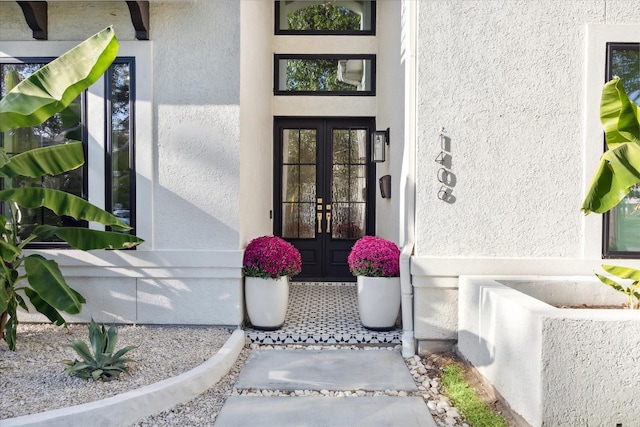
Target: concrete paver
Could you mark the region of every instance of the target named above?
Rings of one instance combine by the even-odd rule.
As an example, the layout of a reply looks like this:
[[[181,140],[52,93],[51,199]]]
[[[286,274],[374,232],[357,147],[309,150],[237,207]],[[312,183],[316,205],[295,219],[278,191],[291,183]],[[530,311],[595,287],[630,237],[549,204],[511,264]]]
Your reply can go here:
[[[400,353],[394,351],[372,350],[255,350],[248,357],[236,383],[238,389],[276,390],[285,391],[306,390],[353,391],[357,390],[372,391],[396,390],[401,391],[418,391]],[[216,420],[216,427],[264,426],[341,427],[365,426],[437,427],[422,397],[385,396],[342,397],[330,396],[233,396],[228,398]]]
[[[421,397],[394,397],[390,396],[370,397],[277,397],[235,396],[228,398],[216,421],[216,427],[239,427],[243,426],[260,427],[290,426],[303,427],[380,427],[384,426],[411,427],[435,427],[436,425]]]
[[[400,353],[394,351],[376,350],[365,351],[357,350],[258,350],[250,354],[235,386],[242,389],[293,390],[301,389],[312,390],[395,390],[416,391],[417,388],[404,362]]]

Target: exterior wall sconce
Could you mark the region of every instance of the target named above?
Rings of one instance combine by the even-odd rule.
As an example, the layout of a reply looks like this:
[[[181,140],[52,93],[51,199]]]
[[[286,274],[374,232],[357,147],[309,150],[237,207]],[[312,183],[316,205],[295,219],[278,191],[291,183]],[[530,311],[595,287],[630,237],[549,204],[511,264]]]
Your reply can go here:
[[[383,131],[377,130],[372,132],[372,144],[371,161],[378,163],[386,161],[386,149],[385,145],[389,145],[390,140],[389,139],[390,128]]]

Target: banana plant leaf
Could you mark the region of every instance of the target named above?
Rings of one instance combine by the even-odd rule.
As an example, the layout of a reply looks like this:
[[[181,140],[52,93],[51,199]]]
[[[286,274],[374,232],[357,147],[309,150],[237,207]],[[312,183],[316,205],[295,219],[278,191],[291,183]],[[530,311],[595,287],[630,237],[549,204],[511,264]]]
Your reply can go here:
[[[134,247],[142,243],[143,240],[133,235],[112,231],[106,231],[96,230],[78,227],[58,227],[45,225],[37,227],[33,232],[42,238],[46,238],[55,235],[67,242],[73,247],[81,250],[110,249],[126,249]]]
[[[37,311],[46,316],[51,322],[57,326],[62,326],[66,324],[65,320],[56,309],[49,304],[41,298],[39,294],[32,289],[26,288],[23,290]]]
[[[7,310],[9,298],[9,296],[6,290],[3,285],[0,284],[0,313],[2,313]]]
[[[51,146],[33,149],[23,153],[18,154],[12,157],[0,167],[0,175],[11,178],[18,176],[22,176],[36,178],[46,175],[57,175],[80,167],[84,162],[84,154],[82,143],[78,142],[70,142],[72,143]]]
[[[78,220],[82,220],[98,222],[104,225],[116,227],[120,229],[126,230],[131,228],[115,216],[95,206],[83,199],[74,195],[58,190],[47,188],[28,187],[9,189],[0,191],[0,200],[5,201],[12,201],[23,207],[32,209],[41,207],[45,207],[51,210],[58,215],[65,215],[70,216]]]
[[[23,127],[35,126],[42,123],[50,117],[66,108],[78,95],[89,87],[105,72],[116,56],[119,46],[112,27],[108,27],[77,46],[62,56],[51,62],[17,85],[0,101],[0,132]]]
[[[24,263],[25,270],[27,274],[27,279],[31,287],[45,302],[54,308],[72,314],[76,314],[80,313],[85,298],[79,299],[79,294],[71,289],[66,282],[56,262],[52,260],[48,260],[37,254],[33,254],[25,258]]]
[[[13,262],[21,253],[20,249],[14,245],[1,238],[0,239],[0,257],[6,262]]]
[[[592,212],[604,213],[616,206],[630,191],[631,187],[640,182],[640,125],[637,106],[629,100],[620,80],[617,76],[603,87],[600,111],[601,119],[605,134],[607,145],[609,149],[601,158],[600,162],[582,205],[582,210],[586,215]]]
[[[619,266],[609,265],[602,265],[602,268],[607,272],[621,278],[626,279],[630,279],[636,281],[640,281],[640,270],[632,268]]]

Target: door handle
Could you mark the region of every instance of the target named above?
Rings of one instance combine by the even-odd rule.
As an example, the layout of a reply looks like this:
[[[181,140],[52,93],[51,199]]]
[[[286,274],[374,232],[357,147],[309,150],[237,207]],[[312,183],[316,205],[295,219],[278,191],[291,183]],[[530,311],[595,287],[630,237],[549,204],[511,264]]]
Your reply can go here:
[[[326,232],[328,235],[331,231],[331,214],[332,213],[328,212],[326,214],[327,227],[326,225]]]
[[[317,230],[318,234],[322,233],[322,214],[323,213],[319,212],[317,214]]]

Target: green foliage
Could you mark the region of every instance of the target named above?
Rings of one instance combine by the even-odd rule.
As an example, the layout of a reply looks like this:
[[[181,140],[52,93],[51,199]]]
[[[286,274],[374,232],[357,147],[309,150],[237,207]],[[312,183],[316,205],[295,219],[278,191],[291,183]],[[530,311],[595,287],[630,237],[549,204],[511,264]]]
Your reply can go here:
[[[79,221],[95,221],[118,230],[127,230],[131,228],[111,214],[74,195],[50,188],[42,187],[17,187],[0,191],[0,200],[5,201],[9,216],[0,216],[0,313],[6,312],[7,319],[4,334],[9,349],[16,350],[17,307],[28,309],[22,294],[26,296],[38,312],[42,313],[53,323],[60,326],[66,325],[60,311],[72,314],[80,312],[85,299],[67,284],[56,262],[48,260],[37,254],[26,255],[22,252],[30,241],[56,236],[75,248],[83,250],[108,248],[115,249],[129,248],[143,242],[138,237],[117,232],[41,225],[25,230],[20,223],[20,209],[47,208],[57,214],[67,216]],[[76,114],[67,108],[79,95],[101,77],[116,57],[119,45],[110,26],[43,67],[13,87],[0,102],[0,130],[15,141],[25,138],[28,146],[34,135],[25,127],[39,125],[53,115],[66,111],[59,120],[65,123],[65,114]],[[23,177],[43,179],[76,169],[84,163],[84,155],[81,143],[71,142],[64,144],[40,148],[33,148],[10,158],[0,148],[0,178]],[[31,287],[18,287],[25,278]]]
[[[339,81],[337,77],[337,66],[335,60],[319,59],[288,59],[286,70],[286,90],[291,91],[355,91],[355,86]],[[332,31],[347,30],[360,30],[360,15],[343,6],[339,6],[329,3],[322,4],[312,5],[295,10],[287,16],[288,28],[292,30],[328,30]]]
[[[338,80],[337,65],[337,60],[319,59],[287,59],[286,78],[286,90],[291,91],[354,91],[356,87]]]
[[[603,87],[600,110],[601,120],[605,133],[608,151],[603,154],[589,189],[583,203],[582,209],[586,215],[591,212],[604,213],[616,206],[630,191],[634,185],[640,183],[640,117],[637,106],[629,99],[619,78],[615,77]]]
[[[443,386],[451,400],[464,416],[471,426],[478,427],[507,427],[507,423],[505,419],[488,405],[480,400],[476,393],[465,380],[462,369],[457,364],[450,364],[444,368],[442,379]]]
[[[601,282],[626,295],[627,299],[627,307],[630,309],[640,309],[640,270],[625,267],[608,265],[602,265],[603,269],[609,273],[621,278],[632,280],[633,282],[627,285],[621,284],[605,276],[595,273]]]
[[[68,346],[74,349],[82,360],[64,360],[60,362],[67,365],[66,372],[83,379],[89,379],[107,381],[114,379],[122,372],[131,375],[125,363],[136,362],[132,359],[122,357],[128,352],[137,346],[127,346],[114,353],[118,339],[117,330],[113,325],[107,330],[104,325],[99,326],[92,318],[88,326],[91,349],[82,340],[75,340]]]
[[[329,30],[333,31],[346,30],[359,30],[361,25],[361,20],[360,15],[345,7],[336,5],[328,3],[312,5],[295,10],[287,16],[289,30]]]

